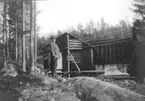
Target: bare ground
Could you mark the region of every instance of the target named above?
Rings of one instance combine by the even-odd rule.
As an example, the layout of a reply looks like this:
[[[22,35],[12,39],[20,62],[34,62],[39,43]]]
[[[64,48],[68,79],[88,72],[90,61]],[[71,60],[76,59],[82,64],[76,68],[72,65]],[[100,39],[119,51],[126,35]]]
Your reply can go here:
[[[20,76],[20,75],[16,77],[1,77],[0,80],[0,101],[145,101],[145,85],[138,84],[133,81],[125,80],[119,81],[107,80],[109,79],[104,80],[104,81],[89,77],[80,77],[67,79],[65,82],[58,82],[58,80],[54,78],[50,77],[35,77],[26,75]]]

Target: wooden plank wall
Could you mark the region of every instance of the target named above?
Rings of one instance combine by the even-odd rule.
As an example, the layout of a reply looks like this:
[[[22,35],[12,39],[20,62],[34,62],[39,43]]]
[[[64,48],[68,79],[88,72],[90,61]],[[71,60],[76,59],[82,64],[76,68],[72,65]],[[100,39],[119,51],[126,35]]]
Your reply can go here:
[[[98,54],[97,58],[94,59],[96,60],[94,60],[97,65],[113,64],[128,64],[131,60],[131,56],[132,58],[134,48],[133,47],[133,40],[127,40],[127,41],[115,43],[109,44],[107,43],[103,44],[99,44],[95,46],[95,48]]]

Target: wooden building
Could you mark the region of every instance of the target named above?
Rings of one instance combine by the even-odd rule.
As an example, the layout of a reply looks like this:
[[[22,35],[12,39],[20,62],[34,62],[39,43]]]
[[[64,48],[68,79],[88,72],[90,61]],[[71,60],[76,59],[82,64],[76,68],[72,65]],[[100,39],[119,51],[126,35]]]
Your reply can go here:
[[[88,43],[94,47],[95,47],[97,54],[97,56],[95,60],[93,61],[97,64],[95,65],[106,65],[121,64],[129,65],[131,61],[134,50],[134,47],[133,40],[132,36],[128,36],[130,37],[117,38],[104,40],[98,40],[94,39],[86,40],[87,42]]]
[[[94,57],[93,52],[94,54],[93,50],[94,51],[93,47],[88,44],[85,42],[81,41],[73,36],[67,33],[66,33],[62,35],[56,39],[56,43],[57,43],[60,49],[62,55],[63,67],[62,71],[84,71],[95,70],[94,63]]]
[[[94,39],[82,41],[67,33],[65,33],[56,39],[56,42],[60,49],[60,50],[62,57],[62,71],[64,72],[68,72],[79,71],[83,73],[84,71],[90,74],[91,73],[97,73],[101,74],[105,71],[96,68],[97,65],[103,65],[101,66],[108,65],[120,64],[125,65],[130,65],[134,52],[134,45],[132,36],[122,38],[118,38],[105,40],[98,40]],[[49,63],[50,58],[48,56],[48,58],[45,62],[48,66],[50,62]],[[46,54],[49,52],[47,51],[49,47],[46,46],[45,49],[44,53]]]

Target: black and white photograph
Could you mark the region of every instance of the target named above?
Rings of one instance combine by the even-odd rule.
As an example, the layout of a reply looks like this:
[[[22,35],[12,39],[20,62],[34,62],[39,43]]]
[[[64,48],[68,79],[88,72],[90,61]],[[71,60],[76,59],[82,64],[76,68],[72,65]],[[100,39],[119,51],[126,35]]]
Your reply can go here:
[[[0,0],[0,101],[145,101],[145,0]]]

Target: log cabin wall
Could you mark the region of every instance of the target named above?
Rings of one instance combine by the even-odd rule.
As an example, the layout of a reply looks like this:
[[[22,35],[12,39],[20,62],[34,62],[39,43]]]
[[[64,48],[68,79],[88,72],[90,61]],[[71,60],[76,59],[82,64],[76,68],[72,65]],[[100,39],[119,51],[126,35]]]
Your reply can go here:
[[[68,56],[67,51],[67,43],[69,43],[69,47],[68,47],[70,52],[73,56],[75,61],[79,67],[81,71],[82,69],[82,71],[85,70],[94,70],[93,65],[94,67],[93,59],[94,61],[93,56],[93,52],[92,47],[89,46],[83,42],[73,36],[69,34],[66,33],[61,36],[57,38],[56,43],[57,43],[59,47],[61,52],[62,52],[63,64],[63,71],[67,71],[68,69],[67,54]],[[70,70],[73,71],[78,71],[76,65],[72,62],[70,62]],[[67,35],[69,37],[68,39],[70,40],[67,40]]]

